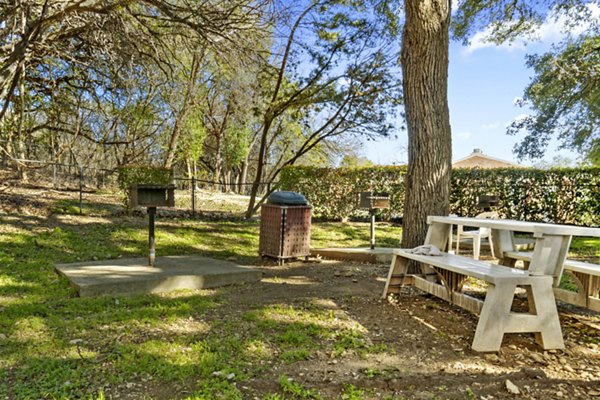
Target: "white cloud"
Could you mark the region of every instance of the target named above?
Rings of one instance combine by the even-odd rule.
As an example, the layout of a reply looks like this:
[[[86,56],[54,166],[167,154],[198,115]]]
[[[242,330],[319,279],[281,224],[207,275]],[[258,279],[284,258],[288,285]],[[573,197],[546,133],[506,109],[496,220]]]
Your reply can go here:
[[[472,134],[469,132],[461,132],[456,135],[457,138],[463,140],[467,140],[471,138]]]
[[[513,120],[509,121],[504,125],[507,127],[509,127],[512,123],[516,122],[520,122],[530,117],[530,116],[531,115],[522,113],[523,114],[519,114],[513,118]]]
[[[498,45],[498,44],[488,41],[492,29],[489,27],[483,31],[476,33],[470,41],[469,45],[463,50],[463,54],[469,54],[481,49],[490,48],[502,49],[508,51],[521,50],[525,48],[525,43],[522,41],[510,42],[506,42]]]
[[[563,13],[559,14],[555,12],[550,13],[542,25],[539,26],[531,35],[530,40],[535,40],[541,43],[548,44],[558,41],[568,36],[575,36],[579,35],[590,28],[590,21],[596,20],[600,19],[600,5],[593,3],[587,5],[587,10],[590,14],[591,18],[587,19],[569,17]],[[484,30],[479,32],[474,35],[469,44],[463,51],[464,54],[469,54],[482,49],[489,48],[493,48],[506,51],[520,50],[525,49],[527,42],[524,40],[517,40],[511,43],[503,43],[499,45],[489,41],[491,32],[491,28],[489,27]]]
[[[541,41],[547,43],[555,41],[569,35],[573,36],[577,36],[581,34],[585,31],[590,28],[590,20],[598,20],[600,17],[600,6],[594,3],[587,5],[587,10],[590,14],[591,19],[571,18],[571,19],[564,14],[560,14],[552,13],[535,33],[535,37]],[[575,22],[568,22],[575,20]]]
[[[496,129],[500,127],[500,122],[491,122],[493,123],[483,124],[482,123],[481,128],[484,130],[492,130]]]

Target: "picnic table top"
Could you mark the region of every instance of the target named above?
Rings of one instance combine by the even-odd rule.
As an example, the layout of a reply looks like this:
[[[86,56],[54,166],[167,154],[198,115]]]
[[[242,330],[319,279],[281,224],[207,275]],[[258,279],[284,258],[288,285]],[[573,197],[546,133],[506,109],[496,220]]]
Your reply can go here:
[[[459,225],[478,227],[485,227],[494,229],[546,234],[554,235],[585,236],[600,237],[600,228],[593,228],[568,225],[555,224],[504,219],[493,219],[466,217],[446,216],[428,216],[428,223],[433,223],[431,222]]]

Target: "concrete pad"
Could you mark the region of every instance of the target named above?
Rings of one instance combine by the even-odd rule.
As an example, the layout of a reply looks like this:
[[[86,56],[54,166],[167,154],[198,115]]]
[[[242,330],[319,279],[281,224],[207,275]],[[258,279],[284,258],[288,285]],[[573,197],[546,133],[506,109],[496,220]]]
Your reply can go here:
[[[112,295],[122,295],[166,292],[179,289],[201,289],[218,287],[233,284],[255,282],[262,278],[262,272],[237,265],[231,262],[198,256],[166,256],[156,258],[154,267],[148,267],[146,258],[122,259],[81,262],[69,264],[60,264],[55,266],[56,271],[67,278],[78,291],[81,297],[86,297]]]

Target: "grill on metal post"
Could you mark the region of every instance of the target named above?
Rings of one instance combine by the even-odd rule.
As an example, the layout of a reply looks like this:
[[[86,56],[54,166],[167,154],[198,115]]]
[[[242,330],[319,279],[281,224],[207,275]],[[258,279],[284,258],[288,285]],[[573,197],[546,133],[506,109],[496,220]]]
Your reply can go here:
[[[370,248],[373,249],[375,248],[375,214],[377,209],[386,209],[390,207],[390,198],[387,193],[359,192],[359,208],[369,210],[371,226],[370,227],[371,236],[370,237]]]
[[[311,207],[302,194],[291,192],[274,192],[261,207],[259,250],[259,255],[277,258],[280,266],[286,259],[300,257],[309,257],[310,250]]]
[[[499,200],[498,196],[492,195],[479,195],[476,199],[477,203],[477,207],[484,210],[484,211],[488,211],[493,207],[498,205],[499,201]]]
[[[149,247],[148,266],[154,266],[155,256],[155,217],[157,207],[174,207],[174,185],[154,185],[138,184],[130,186],[129,201],[130,207],[143,206],[147,207],[149,219]]]

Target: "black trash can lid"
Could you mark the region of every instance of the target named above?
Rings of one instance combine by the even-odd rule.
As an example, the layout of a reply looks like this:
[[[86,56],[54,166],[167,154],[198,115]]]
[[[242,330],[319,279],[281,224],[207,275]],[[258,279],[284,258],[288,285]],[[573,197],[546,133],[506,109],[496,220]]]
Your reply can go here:
[[[294,192],[288,191],[276,191],[269,195],[267,199],[267,204],[286,205],[300,206],[304,206],[308,205],[308,201],[302,194]]]

